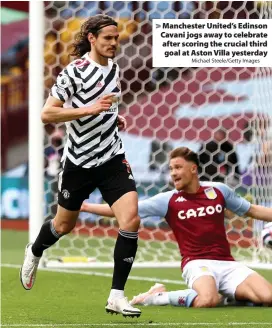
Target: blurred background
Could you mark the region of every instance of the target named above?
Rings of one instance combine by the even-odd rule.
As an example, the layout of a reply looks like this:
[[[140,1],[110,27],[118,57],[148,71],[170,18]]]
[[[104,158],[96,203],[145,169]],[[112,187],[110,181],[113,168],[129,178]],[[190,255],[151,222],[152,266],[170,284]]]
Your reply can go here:
[[[44,73],[45,99],[59,72],[73,59],[69,55],[71,45],[82,22],[90,16],[101,13],[110,15],[118,21],[120,33],[120,50],[116,60],[120,66],[123,95],[120,112],[128,120],[128,129],[122,136],[128,160],[132,167],[141,199],[172,188],[168,173],[168,154],[174,147],[185,146],[199,152],[201,165],[200,173],[201,179],[226,182],[242,195],[261,204],[271,205],[272,133],[270,118],[272,94],[272,68],[189,68],[180,66],[176,68],[152,68],[152,19],[257,19],[268,18],[271,11],[271,2],[265,1],[141,1],[137,2],[115,1],[45,1]],[[1,205],[2,228],[27,229],[28,209],[28,105],[31,100],[28,96],[28,39],[29,7],[26,1],[6,1],[1,3],[1,129],[2,133],[1,164],[2,168]],[[45,208],[45,218],[53,218],[56,208],[57,175],[60,169],[60,160],[65,139],[65,126],[49,124],[44,126]],[[251,244],[252,231],[250,222],[245,229],[238,220],[227,227],[234,241],[246,246]],[[91,201],[101,202],[101,195],[97,191],[90,197]],[[96,220],[95,216],[82,214],[80,219],[89,221]]]

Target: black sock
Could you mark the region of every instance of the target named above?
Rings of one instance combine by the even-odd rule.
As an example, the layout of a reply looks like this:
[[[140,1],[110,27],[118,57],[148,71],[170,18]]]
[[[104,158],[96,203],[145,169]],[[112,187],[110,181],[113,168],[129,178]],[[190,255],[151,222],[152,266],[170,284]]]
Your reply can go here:
[[[133,264],[137,250],[138,232],[131,232],[125,231],[120,229],[116,242],[114,252],[114,267],[112,285],[112,289],[124,290],[125,285]]]
[[[47,220],[42,226],[40,232],[32,246],[32,251],[34,255],[34,256],[41,257],[43,253],[43,251],[51,246],[57,242],[61,236],[61,235],[58,234],[54,228],[52,220]]]

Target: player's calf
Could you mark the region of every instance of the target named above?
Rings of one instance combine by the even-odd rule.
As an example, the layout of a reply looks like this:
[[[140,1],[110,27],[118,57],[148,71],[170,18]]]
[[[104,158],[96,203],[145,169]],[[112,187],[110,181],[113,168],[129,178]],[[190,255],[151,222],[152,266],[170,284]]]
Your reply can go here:
[[[235,299],[240,301],[247,300],[248,300],[256,304],[262,304],[266,306],[271,306],[272,304],[272,284],[265,279],[257,273],[252,273],[254,274],[249,275],[242,283],[237,286],[235,293]]]
[[[168,305],[184,307],[191,307],[195,298],[197,297],[197,292],[191,289],[180,290],[167,292],[164,285],[160,284],[156,284],[151,287],[149,291],[140,294],[134,297],[129,303],[134,305],[157,306],[161,306]]]
[[[218,294],[212,295],[214,294],[208,294],[206,295],[197,295],[193,302],[192,307],[201,308],[210,308],[215,307],[219,304],[220,300],[220,298]]]

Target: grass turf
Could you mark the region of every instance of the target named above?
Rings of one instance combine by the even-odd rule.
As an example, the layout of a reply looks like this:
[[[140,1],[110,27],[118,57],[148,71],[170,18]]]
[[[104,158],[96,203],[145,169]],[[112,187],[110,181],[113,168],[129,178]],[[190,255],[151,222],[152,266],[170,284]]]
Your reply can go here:
[[[180,327],[227,327],[231,326],[260,328],[272,326],[272,308],[260,308],[230,307],[211,309],[197,309],[177,308],[168,306],[164,307],[143,307],[142,316],[138,319],[124,318],[120,315],[112,316],[105,313],[104,306],[110,289],[111,278],[68,272],[55,272],[39,271],[34,289],[30,291],[23,290],[19,280],[19,268],[2,267],[2,327],[9,327],[15,325],[19,327],[113,327]],[[2,231],[2,263],[21,264],[28,235],[24,232],[10,231]],[[130,275],[159,279],[180,280],[180,269],[133,269]],[[154,283],[141,280],[129,280],[126,289],[126,294],[129,298],[138,293],[147,290]],[[184,289],[186,286],[168,283],[167,286],[168,290]],[[272,282],[272,271],[260,271],[268,280]],[[87,271],[90,272],[111,273],[112,269],[97,269]]]

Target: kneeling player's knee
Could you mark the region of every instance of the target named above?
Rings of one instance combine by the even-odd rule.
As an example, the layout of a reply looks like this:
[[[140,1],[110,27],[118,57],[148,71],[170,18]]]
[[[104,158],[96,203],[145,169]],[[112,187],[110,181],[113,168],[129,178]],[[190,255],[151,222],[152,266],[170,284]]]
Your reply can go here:
[[[219,296],[217,295],[209,294],[207,295],[198,295],[193,304],[194,307],[205,308],[216,307],[219,302]]]

